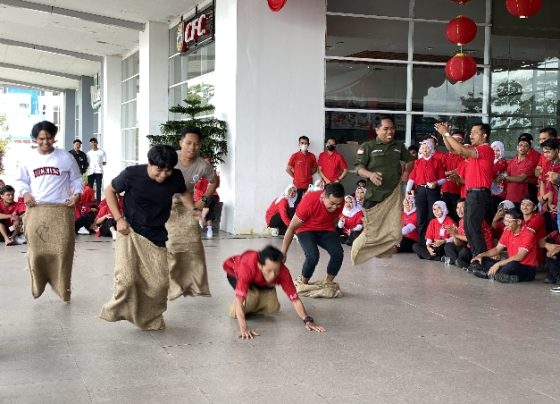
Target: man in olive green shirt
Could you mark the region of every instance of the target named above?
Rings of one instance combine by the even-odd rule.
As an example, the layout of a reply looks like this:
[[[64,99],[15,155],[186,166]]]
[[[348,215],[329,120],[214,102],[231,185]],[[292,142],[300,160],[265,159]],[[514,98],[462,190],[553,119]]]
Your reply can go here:
[[[375,130],[377,135],[376,139],[365,142],[360,146],[357,152],[357,159],[355,165],[358,175],[367,179],[366,192],[366,201],[364,205],[366,209],[370,208],[381,202],[390,195],[400,182],[406,180],[412,168],[412,159],[405,145],[400,141],[394,140],[395,132],[395,126],[393,118],[389,116],[384,116],[379,120]],[[402,168],[401,161],[405,163],[405,169]]]

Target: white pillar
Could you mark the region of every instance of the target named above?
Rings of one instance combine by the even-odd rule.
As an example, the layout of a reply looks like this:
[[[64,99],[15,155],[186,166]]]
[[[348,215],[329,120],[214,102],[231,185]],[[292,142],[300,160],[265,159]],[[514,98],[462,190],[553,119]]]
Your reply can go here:
[[[139,134],[138,158],[140,162],[147,162],[147,153],[149,149],[149,142],[146,135],[160,135],[160,125],[168,120],[168,63],[169,29],[167,24],[155,22],[147,22],[144,31],[139,33],[139,85],[140,91],[137,102],[137,111]]]
[[[298,136],[305,135],[310,138],[312,152],[317,156],[322,150],[324,135],[324,72],[326,9],[324,0],[289,1],[280,12],[273,13],[264,0],[216,0],[216,105],[218,118],[227,120],[229,126],[227,163],[222,167],[222,182],[220,196],[224,203],[221,227],[226,231],[238,234],[259,233],[265,228],[264,213],[275,195],[279,195],[291,181],[285,170],[289,156],[298,149]]]
[[[121,133],[121,56],[106,56],[103,61],[102,116],[102,137],[103,142],[98,146],[106,152],[107,158],[107,164],[104,169],[104,186],[110,183],[113,178],[118,175],[123,168],[123,139]]]

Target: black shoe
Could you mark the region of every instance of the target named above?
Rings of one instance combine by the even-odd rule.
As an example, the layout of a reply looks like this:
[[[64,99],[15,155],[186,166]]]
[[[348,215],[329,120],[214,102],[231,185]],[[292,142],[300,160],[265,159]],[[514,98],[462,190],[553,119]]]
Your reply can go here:
[[[502,283],[518,283],[519,281],[519,276],[515,275],[510,275],[501,273],[497,273],[496,275],[495,273],[495,280]]]
[[[474,276],[475,276],[482,279],[488,279],[488,277],[487,273],[481,270],[474,270],[473,272]]]
[[[543,282],[546,284],[555,284],[557,283],[556,279],[555,279],[551,277],[548,276],[544,278]]]
[[[455,265],[460,268],[465,269],[469,268],[468,267],[467,263],[466,263],[462,260],[459,258],[458,257],[455,261]]]
[[[482,271],[482,265],[476,262],[471,264],[465,269],[469,272],[473,272],[473,273],[478,271]]]

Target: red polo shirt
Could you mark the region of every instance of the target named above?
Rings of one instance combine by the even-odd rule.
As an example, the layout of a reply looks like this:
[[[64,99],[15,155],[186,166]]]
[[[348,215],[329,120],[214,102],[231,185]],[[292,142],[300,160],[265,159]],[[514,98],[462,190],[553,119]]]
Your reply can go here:
[[[288,202],[286,198],[282,198],[279,202],[276,202],[276,199],[273,201],[267,210],[265,216],[265,220],[268,226],[272,217],[278,213],[280,216],[284,224],[287,226],[290,224],[291,220],[288,214],[288,210],[289,206]]]
[[[428,244],[428,240],[434,241],[444,239],[444,240],[448,239],[452,237],[449,233],[446,228],[455,225],[455,224],[452,218],[448,216],[446,216],[442,223],[439,223],[438,219],[436,218],[431,219],[428,225],[425,238]]]
[[[258,265],[258,251],[249,250],[240,255],[233,256],[225,260],[223,264],[224,271],[231,277],[236,278],[236,285],[235,292],[236,298],[242,301],[246,298],[249,289],[251,285],[255,285],[259,287],[269,287],[280,284],[282,288],[290,300],[294,301],[299,299],[290,273],[287,267],[282,263],[278,277],[270,284],[266,282]]]
[[[414,165],[409,177],[409,179],[414,181],[415,185],[425,185],[429,182],[432,183],[445,178],[445,174],[443,166],[440,160],[436,159],[433,157],[427,160],[423,158],[420,158],[414,161]]]
[[[491,227],[484,219],[481,225],[481,229],[485,242],[487,251],[491,249],[495,246],[493,233]],[[460,218],[457,228],[460,235],[466,236],[464,228],[464,218]]]
[[[531,147],[528,152],[526,157],[530,160],[534,167],[536,168],[540,161],[541,161],[541,157],[543,157],[543,155]],[[537,184],[537,177],[534,176],[534,170],[533,168],[533,172],[529,178],[528,183],[535,184]]]
[[[509,176],[518,176],[524,174],[528,177],[533,173],[534,173],[535,167],[532,162],[527,156],[521,161],[517,156],[508,161],[507,174]],[[528,183],[526,182],[522,183],[508,182],[507,187],[506,199],[510,200],[513,202],[520,203],[523,196],[528,194]]]
[[[24,213],[25,209],[24,210],[25,205],[21,206],[22,205],[18,202],[14,202],[10,205],[8,206],[4,204],[3,200],[0,200],[0,213],[7,215],[18,215],[18,216],[23,213]],[[2,219],[0,222],[4,223],[7,227],[14,225],[12,219]]]
[[[329,212],[322,201],[321,196],[324,191],[317,191],[307,192],[303,197],[296,209],[295,216],[304,222],[296,231],[296,234],[308,231],[335,231],[335,221],[337,221],[343,209],[342,206],[333,212]]]
[[[318,166],[321,170],[324,176],[331,182],[337,181],[342,171],[348,168],[348,166],[343,156],[335,150],[331,154],[326,151],[320,153],[318,161]]]
[[[535,235],[529,230],[524,228],[517,234],[515,234],[508,229],[505,229],[497,244],[499,244],[507,249],[508,257],[512,257],[518,253],[520,249],[528,250],[528,252],[524,259],[519,263],[530,266],[537,266],[537,245]]]
[[[415,210],[412,214],[407,214],[403,211],[401,215],[401,219],[402,227],[405,227],[406,225],[411,224],[415,226],[416,227],[412,232],[408,233],[405,237],[409,238],[417,242],[419,241],[419,239],[417,227],[417,214]]]
[[[504,199],[506,198],[507,184],[506,180],[498,182],[494,181],[498,175],[504,172],[507,172],[507,167],[508,163],[505,159],[501,159],[493,164],[493,182],[491,187],[491,191],[492,195],[494,195]]]
[[[293,168],[294,172],[293,184],[299,189],[307,189],[312,182],[313,171],[317,168],[317,164],[315,156],[310,152],[305,153],[298,151],[291,156],[288,163],[288,166]]]
[[[463,157],[461,155],[453,153],[445,154],[444,167],[444,171],[449,171],[456,170],[459,164],[463,161]],[[447,193],[457,194],[459,195],[461,191],[461,185],[454,181],[447,178],[442,187],[442,192]]]
[[[558,198],[558,188],[547,179],[547,173],[550,172],[560,173],[560,161],[555,162],[549,161],[551,160],[546,159],[546,163],[541,163],[542,170],[539,179],[544,185],[544,192],[547,193],[552,192],[552,198],[548,201],[556,206]]]
[[[492,181],[492,175],[493,163],[495,156],[493,149],[491,148],[489,144],[485,143],[486,144],[479,145],[474,148],[477,153],[477,158],[470,157],[466,160],[465,175],[464,179],[465,181],[465,186],[467,190],[474,188],[490,188]]]

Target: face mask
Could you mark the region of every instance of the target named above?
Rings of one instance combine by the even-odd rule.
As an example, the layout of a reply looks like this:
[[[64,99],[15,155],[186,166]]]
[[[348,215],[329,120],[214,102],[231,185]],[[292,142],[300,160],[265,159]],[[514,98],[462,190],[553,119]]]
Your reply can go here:
[[[308,145],[300,145],[300,149],[302,152],[306,152],[308,149]]]
[[[327,145],[326,148],[327,150],[332,152],[333,151],[336,149],[336,145]]]

